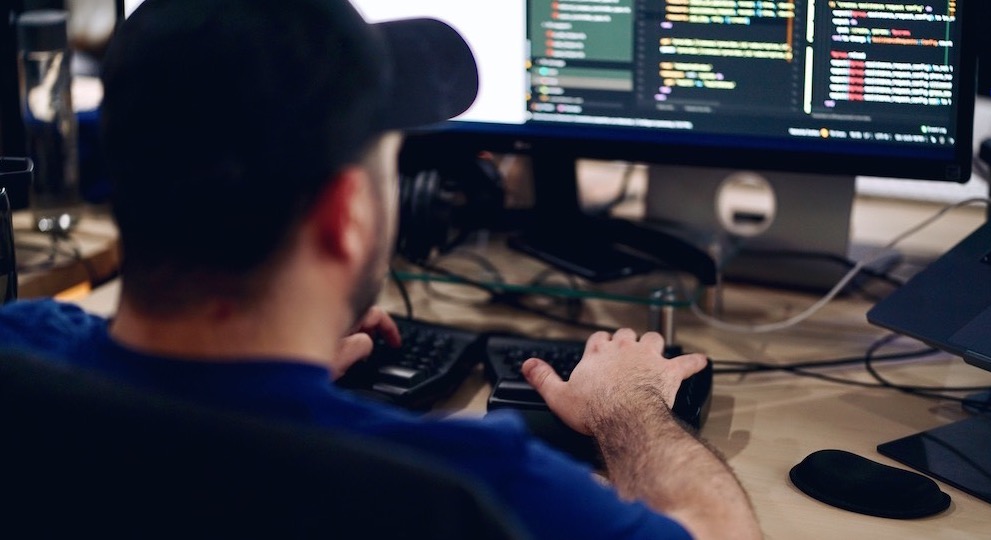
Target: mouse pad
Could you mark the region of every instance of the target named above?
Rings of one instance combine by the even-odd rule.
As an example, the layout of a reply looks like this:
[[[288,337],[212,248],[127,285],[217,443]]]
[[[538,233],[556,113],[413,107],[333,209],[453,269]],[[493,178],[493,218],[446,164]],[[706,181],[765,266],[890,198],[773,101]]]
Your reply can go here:
[[[946,510],[950,503],[950,496],[941,491],[935,481],[914,472],[885,465],[846,451],[838,450],[821,450],[811,454],[790,470],[790,479],[796,487],[813,498],[835,507],[863,514],[887,518],[906,519],[926,517]]]

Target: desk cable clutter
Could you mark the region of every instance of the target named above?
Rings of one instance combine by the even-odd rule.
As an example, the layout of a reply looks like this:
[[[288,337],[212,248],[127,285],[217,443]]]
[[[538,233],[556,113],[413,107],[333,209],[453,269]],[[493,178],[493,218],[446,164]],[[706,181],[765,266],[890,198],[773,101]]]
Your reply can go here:
[[[783,320],[769,323],[757,324],[743,324],[724,321],[705,312],[700,306],[698,302],[693,302],[689,305],[693,313],[704,322],[720,330],[738,333],[766,333],[788,329],[808,319],[817,313],[830,302],[868,265],[904,240],[936,221],[952,210],[961,207],[977,204],[988,206],[991,202],[990,198],[971,198],[952,204],[946,205],[933,215],[900,234],[882,247],[875,250],[873,254],[855,264],[832,289],[816,302],[798,314]]]

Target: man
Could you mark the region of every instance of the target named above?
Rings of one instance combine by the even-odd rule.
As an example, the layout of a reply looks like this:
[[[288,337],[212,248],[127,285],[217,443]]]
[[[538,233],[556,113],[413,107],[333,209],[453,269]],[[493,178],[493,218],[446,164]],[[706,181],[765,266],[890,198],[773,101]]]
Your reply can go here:
[[[703,367],[704,358],[689,355],[668,361],[662,358],[663,340],[654,332],[638,338],[630,329],[592,335],[584,358],[568,382],[562,382],[543,361],[529,360],[523,371],[556,413],[574,428],[598,438],[615,488],[604,486],[586,469],[528,437],[519,418],[503,412],[480,420],[430,420],[364,401],[334,387],[331,380],[371,350],[370,332],[381,332],[396,346],[400,338],[393,322],[372,305],[386,270],[396,227],[398,129],[450,118],[470,106],[478,87],[471,51],[451,28],[432,20],[367,26],[345,0],[148,0],[123,24],[105,57],[102,113],[109,171],[115,183],[113,205],[123,244],[122,295],[115,319],[107,321],[50,301],[17,303],[0,311],[0,341],[100,371],[119,380],[215,405],[337,428],[397,442],[431,454],[487,486],[537,538],[752,538],[760,535],[745,494],[725,465],[677,423],[668,409],[680,382]]]

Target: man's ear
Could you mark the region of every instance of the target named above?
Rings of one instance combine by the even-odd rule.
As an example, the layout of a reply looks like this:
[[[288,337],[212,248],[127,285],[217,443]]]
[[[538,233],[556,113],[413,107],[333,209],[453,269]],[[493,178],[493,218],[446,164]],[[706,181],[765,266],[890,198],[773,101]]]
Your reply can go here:
[[[367,191],[369,178],[364,169],[356,166],[349,166],[344,169],[319,192],[311,214],[318,242],[325,253],[332,257],[350,260],[362,260],[375,225],[370,222],[375,214],[370,207],[372,202]]]

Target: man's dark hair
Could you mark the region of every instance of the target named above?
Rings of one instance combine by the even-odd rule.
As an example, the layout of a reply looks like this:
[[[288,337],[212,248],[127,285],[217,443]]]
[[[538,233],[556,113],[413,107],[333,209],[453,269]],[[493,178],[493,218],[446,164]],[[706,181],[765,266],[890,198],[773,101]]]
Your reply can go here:
[[[436,21],[413,21],[408,25],[368,25],[345,0],[147,0],[123,23],[112,40],[103,65],[105,95],[101,111],[107,166],[113,185],[112,203],[123,244],[124,293],[150,311],[182,308],[183,296],[194,299],[208,292],[245,300],[256,288],[319,191],[346,164],[361,161],[363,151],[383,130],[446,119],[468,108],[477,90],[477,77],[470,51],[455,31]],[[423,69],[423,65],[395,58],[423,42],[421,56],[442,57],[427,47],[432,44],[456,58],[434,58],[435,69],[408,74],[402,70]],[[440,82],[450,87],[454,76],[456,92],[437,92]],[[411,95],[410,114],[396,98]]]
[[[174,297],[177,291],[201,285],[239,298],[258,284],[247,278],[270,261],[321,188],[344,163],[355,158],[372,133],[354,133],[347,128],[373,116],[375,101],[361,96],[382,86],[381,63],[360,60],[381,54],[353,35],[328,31],[326,12],[306,1],[272,2],[266,0],[200,0],[200,6],[186,7],[178,17],[167,1],[141,6],[158,13],[136,13],[115,39],[139,43],[143,50],[109,50],[104,75],[106,94],[102,112],[105,149],[114,186],[113,209],[122,235],[125,280],[148,308]],[[171,278],[183,283],[160,283]]]

